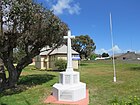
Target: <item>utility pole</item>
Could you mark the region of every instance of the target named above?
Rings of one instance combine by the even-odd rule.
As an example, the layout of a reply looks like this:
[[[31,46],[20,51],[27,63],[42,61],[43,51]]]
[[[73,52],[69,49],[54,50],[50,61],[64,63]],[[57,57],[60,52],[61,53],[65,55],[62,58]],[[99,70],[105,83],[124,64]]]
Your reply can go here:
[[[116,70],[114,57],[114,47],[113,49],[114,45],[113,37],[112,28],[112,17],[110,12],[110,28],[111,38],[112,46],[113,58],[113,64],[114,74],[114,78],[113,79],[115,83],[116,81]]]
[[[3,34],[3,27],[2,14],[2,0],[0,0],[0,36],[4,35]]]

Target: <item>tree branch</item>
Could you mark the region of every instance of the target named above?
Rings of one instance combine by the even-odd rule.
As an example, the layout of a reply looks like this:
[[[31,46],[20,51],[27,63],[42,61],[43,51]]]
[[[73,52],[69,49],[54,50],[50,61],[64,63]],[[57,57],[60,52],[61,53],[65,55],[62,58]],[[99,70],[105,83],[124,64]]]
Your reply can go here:
[[[2,14],[3,16],[2,9],[2,0],[0,0],[0,36],[3,36],[3,23],[2,16],[3,18]]]

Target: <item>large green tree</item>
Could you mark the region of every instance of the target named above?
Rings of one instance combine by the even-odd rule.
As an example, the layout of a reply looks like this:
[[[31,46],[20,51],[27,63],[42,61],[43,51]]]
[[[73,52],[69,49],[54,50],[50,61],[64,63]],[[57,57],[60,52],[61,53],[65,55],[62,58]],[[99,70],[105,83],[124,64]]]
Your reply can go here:
[[[109,57],[109,54],[107,53],[102,53],[102,57]]]
[[[66,24],[64,23],[48,9],[42,7],[41,5],[37,4],[31,0],[0,0],[0,57],[3,61],[4,65],[6,68],[8,72],[9,77],[0,77],[0,81],[5,81],[1,87],[0,88],[2,90],[6,88],[10,88],[15,86],[23,69],[31,63],[32,63],[32,58],[33,58],[40,53],[40,50],[45,46],[49,46],[53,48],[51,49],[55,48],[61,44],[63,40],[63,36],[68,34],[67,33],[68,28]],[[16,48],[20,48],[24,52],[23,56],[19,59],[16,66],[13,65],[13,52]]]
[[[89,58],[92,53],[95,49],[96,47],[94,42],[93,39],[92,39],[87,35],[79,35],[81,36],[76,36],[75,39],[72,40],[72,48],[79,53],[81,58],[83,57],[87,59]]]

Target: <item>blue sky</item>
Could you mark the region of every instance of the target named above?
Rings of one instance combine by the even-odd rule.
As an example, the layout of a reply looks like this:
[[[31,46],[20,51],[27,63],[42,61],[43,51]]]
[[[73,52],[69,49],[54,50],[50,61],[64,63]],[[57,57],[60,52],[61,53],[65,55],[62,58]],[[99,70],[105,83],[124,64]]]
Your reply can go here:
[[[102,54],[104,52],[110,53],[111,55],[111,41],[110,28],[109,17],[110,11],[112,14],[113,31],[114,45],[114,49],[115,53],[120,53],[128,51],[133,51],[140,52],[140,44],[139,46],[140,40],[140,0],[37,0],[37,2],[42,3],[46,7],[53,10],[56,15],[60,17],[61,20],[65,22],[69,26],[71,30],[73,35],[89,35],[94,41],[97,47],[95,52],[98,53]]]

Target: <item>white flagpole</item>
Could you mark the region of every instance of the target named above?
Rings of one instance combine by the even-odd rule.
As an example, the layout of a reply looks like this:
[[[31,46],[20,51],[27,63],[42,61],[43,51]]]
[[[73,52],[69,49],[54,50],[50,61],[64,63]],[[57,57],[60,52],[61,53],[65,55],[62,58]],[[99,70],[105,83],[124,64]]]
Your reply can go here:
[[[114,82],[116,82],[116,70],[115,66],[114,53],[114,47],[113,49],[114,45],[113,42],[114,44],[113,40],[112,27],[112,17],[110,12],[110,30],[111,34],[112,46],[113,58],[113,63],[114,75]]]

